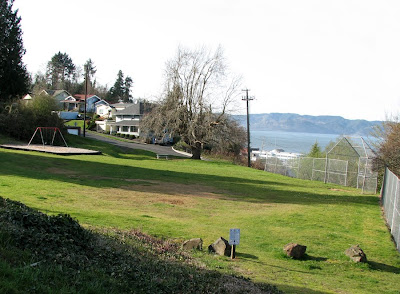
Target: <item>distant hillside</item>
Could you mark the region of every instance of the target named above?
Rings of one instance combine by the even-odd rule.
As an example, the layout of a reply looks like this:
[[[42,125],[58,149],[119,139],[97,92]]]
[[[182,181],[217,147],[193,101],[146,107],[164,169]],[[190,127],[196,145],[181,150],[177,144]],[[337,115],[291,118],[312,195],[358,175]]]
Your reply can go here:
[[[356,120],[349,120],[339,116],[315,116],[284,113],[270,113],[268,114],[251,114],[250,117],[251,130],[279,131],[298,132],[334,134],[359,135],[367,135],[371,133],[373,126],[378,125],[382,122],[378,121]],[[246,115],[235,115],[233,116],[241,125],[246,126]]]

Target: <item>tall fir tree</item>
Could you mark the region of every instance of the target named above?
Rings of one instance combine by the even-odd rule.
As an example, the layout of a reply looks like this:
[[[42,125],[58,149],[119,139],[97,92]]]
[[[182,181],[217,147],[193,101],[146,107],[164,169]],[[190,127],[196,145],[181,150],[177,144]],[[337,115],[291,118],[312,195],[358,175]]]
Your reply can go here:
[[[1,0],[0,3],[0,101],[7,101],[15,97],[20,96],[28,92],[30,78],[22,59],[25,52],[23,45],[21,25],[20,27],[21,17],[17,16],[18,10],[13,11],[13,6],[14,0]]]
[[[73,62],[69,55],[66,53],[57,52],[50,60],[47,65],[47,70],[46,75],[48,79],[52,89],[63,89],[69,86],[73,81],[75,75],[76,67]]]
[[[130,102],[131,97],[130,90],[131,87],[133,82],[132,78],[128,76],[125,79],[122,70],[119,70],[118,75],[117,73],[117,78],[114,84],[110,89],[106,97],[109,102],[114,103],[121,101],[124,102]]]
[[[317,158],[321,158],[325,157],[325,154],[322,152],[320,147],[317,141],[312,145],[312,146],[309,153],[306,155],[309,157]]]

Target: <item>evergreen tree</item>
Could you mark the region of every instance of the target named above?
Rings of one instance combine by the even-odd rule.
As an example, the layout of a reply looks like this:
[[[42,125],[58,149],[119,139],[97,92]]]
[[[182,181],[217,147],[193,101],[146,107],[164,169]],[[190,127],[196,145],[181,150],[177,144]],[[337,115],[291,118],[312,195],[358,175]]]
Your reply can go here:
[[[68,54],[64,53],[58,52],[50,60],[47,65],[47,70],[46,75],[48,79],[52,89],[64,89],[71,85],[75,76],[76,67],[72,61]]]
[[[128,76],[125,78],[124,85],[123,102],[130,102],[132,95],[129,93],[131,92],[130,89],[132,85],[133,81],[131,77]]]
[[[18,10],[14,11],[12,8],[14,0],[1,0],[0,3],[0,101],[6,101],[16,96],[20,96],[27,93],[29,85],[29,76],[25,66],[22,61],[22,58],[25,53],[22,38],[22,31],[20,25],[21,18],[17,16]]]
[[[113,87],[111,87],[107,95],[107,100],[108,98],[109,102],[114,103],[121,101],[125,102],[129,102],[131,98],[130,89],[133,83],[132,78],[128,76],[124,79],[124,75],[122,71],[123,70],[119,70],[116,81],[115,82]]]
[[[317,141],[312,145],[312,146],[309,153],[306,155],[309,157],[317,158],[321,158],[325,157],[324,153],[322,152],[320,147]]]

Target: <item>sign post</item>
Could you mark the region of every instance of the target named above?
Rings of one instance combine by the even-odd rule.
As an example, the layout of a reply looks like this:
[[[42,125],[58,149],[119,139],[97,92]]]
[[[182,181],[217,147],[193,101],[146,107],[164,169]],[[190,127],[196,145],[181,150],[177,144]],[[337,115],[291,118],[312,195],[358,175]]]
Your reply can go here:
[[[240,241],[240,229],[234,228],[235,229],[230,229],[230,232],[229,243],[231,246],[231,259],[234,259],[235,257],[235,253],[236,245],[238,245]]]

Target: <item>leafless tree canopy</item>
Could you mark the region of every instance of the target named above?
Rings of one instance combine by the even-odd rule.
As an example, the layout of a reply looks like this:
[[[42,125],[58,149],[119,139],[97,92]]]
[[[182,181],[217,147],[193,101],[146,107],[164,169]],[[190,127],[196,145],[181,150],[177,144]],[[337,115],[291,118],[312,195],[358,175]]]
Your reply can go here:
[[[199,159],[202,145],[214,137],[218,129],[226,125],[228,112],[232,103],[236,99],[239,92],[240,78],[236,77],[230,78],[221,47],[213,53],[203,48],[199,50],[191,50],[179,47],[176,56],[166,63],[165,78],[165,90],[157,107],[145,118],[144,123],[146,127],[157,135],[161,135],[166,132],[174,136],[178,136],[192,148],[193,158]]]
[[[375,169],[378,170],[386,165],[393,172],[398,176],[400,176],[400,122],[398,116],[385,122],[379,127],[375,129],[375,136],[380,138],[380,142],[377,147],[377,151],[378,155],[374,161],[375,165]]]

